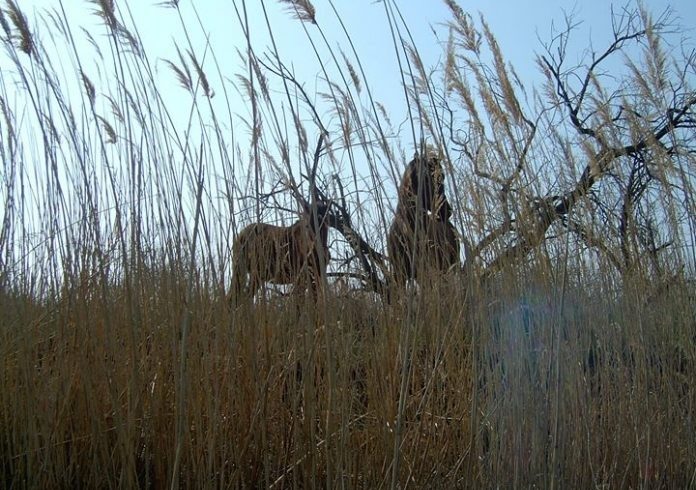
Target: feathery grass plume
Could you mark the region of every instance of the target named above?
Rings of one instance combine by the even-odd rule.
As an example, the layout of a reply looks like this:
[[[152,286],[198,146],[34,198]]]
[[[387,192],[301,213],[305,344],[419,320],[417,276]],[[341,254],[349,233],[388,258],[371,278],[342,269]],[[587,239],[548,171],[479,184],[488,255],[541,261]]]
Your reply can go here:
[[[54,119],[48,115],[45,115],[43,118],[45,127],[48,128],[48,134],[50,135],[51,141],[56,143],[60,143],[61,136],[56,126]]]
[[[342,56],[346,65],[351,79],[359,95],[361,92],[361,83],[359,78],[355,69],[347,57],[343,50],[339,50]]]
[[[330,113],[339,116],[339,118],[348,117],[347,111],[349,113],[351,107],[349,94],[344,90],[342,86],[334,82],[329,81],[328,84],[330,88],[330,92],[320,92],[319,96],[329,104],[330,108]]]
[[[342,112],[344,116],[341,119],[341,126],[343,141],[346,148],[350,147],[352,142],[352,135],[354,134],[354,130],[352,122],[351,113],[349,109],[350,103],[345,97]]]
[[[625,64],[631,73],[632,75],[632,81],[641,94],[647,96],[651,96],[652,92],[649,81],[645,75],[651,70],[645,70],[645,66],[636,64],[634,61],[629,59]],[[550,79],[552,84],[555,80]],[[555,90],[555,83],[554,88]]]
[[[2,113],[7,129],[8,141],[14,141],[14,127],[12,114],[6,103],[5,99],[0,95],[0,112]]]
[[[300,149],[302,153],[306,153],[308,150],[308,139],[306,130],[303,125],[299,115],[297,112],[293,112],[293,117],[295,124],[295,126],[298,132],[298,144]]]
[[[253,85],[249,79],[243,74],[239,73],[235,75],[237,80],[242,86],[242,90],[246,95],[246,97],[250,98],[255,96]]]
[[[450,22],[449,25],[459,35],[463,41],[461,45],[464,49],[471,51],[477,54],[480,52],[481,40],[481,36],[473,26],[471,16],[465,13],[461,7],[453,0],[444,0],[455,18],[455,23]]]
[[[418,109],[418,118],[421,124],[427,129],[427,133],[434,136],[438,133],[433,123],[432,112],[424,103],[431,101],[431,94],[430,77],[426,70],[419,52],[413,44],[409,43],[403,43],[412,65],[414,65],[416,73],[412,75],[413,86],[410,86],[408,92],[414,104]],[[420,98],[421,94],[425,98]]]
[[[560,98],[557,92],[555,79],[546,59],[544,56],[540,55],[536,57],[535,62],[537,68],[543,76],[544,81],[542,93],[545,98],[556,105],[560,105]]]
[[[19,49],[28,55],[32,54],[34,50],[34,43],[27,19],[23,12],[19,8],[15,0],[7,0],[7,11],[11,21],[14,25],[18,32],[18,35],[12,36],[19,41],[18,46]],[[9,31],[6,27],[3,18],[3,28]]]
[[[181,64],[181,69],[172,61],[168,59],[163,60],[170,68],[175,74],[180,84],[183,88],[193,94],[193,85],[191,73],[186,61],[181,52],[178,45],[174,44]]]
[[[647,74],[652,84],[657,89],[656,93],[664,90],[667,85],[668,74],[667,73],[668,57],[663,45],[661,38],[655,31],[663,24],[658,20],[657,26],[651,15],[646,9],[644,5],[639,5],[641,21],[645,27],[645,35],[647,40],[647,44],[644,55],[644,64],[648,67]],[[653,92],[651,91],[645,95],[651,96]],[[665,15],[668,19],[669,11]]]
[[[124,115],[116,101],[113,97],[107,94],[104,95],[109,102],[111,109],[112,114],[122,123],[124,122]]]
[[[87,95],[91,105],[93,105],[95,101],[96,91],[93,83],[85,73],[83,70],[80,70],[80,75]]]
[[[468,83],[464,76],[460,74],[459,70],[454,63],[447,63],[447,69],[449,73],[447,76],[448,84],[446,88],[449,91],[453,91],[458,97],[472,120],[476,122],[477,126],[480,125],[481,118],[478,112],[474,97]]]
[[[62,16],[60,16],[56,10],[46,12],[48,18],[49,18],[55,28],[60,32],[62,36],[67,37],[69,36],[67,27]]]
[[[106,143],[116,143],[117,139],[117,135],[116,132],[112,126],[103,116],[97,115],[97,118],[101,123],[108,137]]]
[[[386,109],[382,103],[376,100],[375,105],[378,111],[385,120],[386,121],[388,126],[392,126],[391,120]]]
[[[129,47],[132,53],[139,57],[143,57],[143,50],[139,41],[137,37],[130,32],[124,25],[118,24],[116,31],[116,33],[121,41],[125,43],[127,47]]]
[[[466,58],[463,61],[475,78],[478,89],[479,97],[483,104],[486,111],[485,113],[490,121],[507,124],[507,116],[502,110],[498,102],[497,97],[491,85],[487,72],[484,72],[485,67],[482,67],[477,61]]]
[[[134,97],[131,91],[124,87],[124,94],[128,105],[133,113],[136,117],[138,121],[142,123],[144,119],[143,116],[143,108],[149,107],[138,100],[137,96]],[[125,123],[125,121],[123,113],[118,106],[114,107],[112,103],[112,111],[121,123]]]
[[[427,73],[421,57],[417,49],[412,44],[408,43],[404,45],[411,61],[416,68],[417,73],[413,78],[415,86],[414,88],[418,94],[429,95],[429,90],[430,78]]]
[[[511,77],[514,82],[514,84],[519,90],[523,96],[525,101],[528,101],[528,97],[526,89],[524,84],[518,74],[515,68],[510,64],[508,64],[509,77]],[[520,110],[521,112],[521,107]]]
[[[278,0],[282,3],[287,5],[286,10],[293,14],[298,20],[304,21],[308,21],[316,25],[316,13],[315,8],[309,0]]]
[[[177,79],[182,87],[186,90],[192,93],[193,89],[192,82],[190,78],[190,74],[185,64],[183,70],[178,67],[171,61],[167,59],[162,60],[166,63],[175,74]]]
[[[211,98],[215,95],[211,88],[208,81],[207,77],[196,57],[194,53],[189,50],[188,53],[191,60],[198,76],[201,86],[206,97]]]
[[[253,157],[254,148],[256,148],[263,139],[263,132],[264,128],[263,123],[260,119],[252,126],[250,146],[250,154],[253,156],[250,160],[250,164],[253,165],[255,160]],[[253,175],[252,171],[249,175]]]
[[[252,55],[251,60],[251,65],[254,73],[257,78],[263,98],[269,103],[271,99],[268,84],[267,78],[263,72],[261,71],[261,67],[256,57]]]
[[[103,60],[103,54],[98,44],[92,35],[88,30],[83,27],[80,27],[83,33],[86,37],[89,43],[90,43],[101,60]]]
[[[122,42],[135,54],[140,58],[144,54],[138,38],[129,31],[118,19],[116,15],[116,11],[115,0],[89,0],[89,2],[96,6],[93,10],[93,13],[100,17],[118,39]]]
[[[8,37],[11,35],[11,29],[3,11],[4,10],[0,8],[0,25],[3,29]]]
[[[340,122],[344,144],[347,148],[351,143],[351,136],[353,128],[351,121],[353,113],[352,105],[350,97],[343,89],[341,85],[333,82],[328,82],[332,90],[331,93],[320,92],[319,97],[327,102],[330,108],[330,113],[337,116]],[[358,114],[355,119],[359,119]]]
[[[496,76],[499,82],[502,93],[503,102],[508,112],[514,117],[515,121],[520,121],[522,116],[518,100],[508,76],[507,70],[497,40],[491,31],[482,15],[480,20],[483,27],[485,37],[494,59],[494,64],[496,72]]]
[[[444,68],[445,86],[446,90],[448,86],[447,80],[448,81],[457,75],[457,55],[455,49],[455,44],[454,33],[450,28],[446,45],[445,52],[445,64]]]
[[[116,16],[115,9],[115,0],[89,0],[95,7],[92,12],[99,17],[113,30],[118,29],[119,23]]]

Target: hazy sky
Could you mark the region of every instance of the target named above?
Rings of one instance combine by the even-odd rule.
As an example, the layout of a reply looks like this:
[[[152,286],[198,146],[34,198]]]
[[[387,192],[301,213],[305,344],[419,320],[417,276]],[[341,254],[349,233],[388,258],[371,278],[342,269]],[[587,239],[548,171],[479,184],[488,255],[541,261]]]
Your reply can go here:
[[[610,33],[610,2],[606,0],[556,0],[503,0],[496,2],[485,0],[459,1],[460,6],[476,18],[482,14],[497,37],[505,57],[512,62],[524,82],[539,80],[534,61],[535,52],[542,51],[541,42],[550,40],[552,25],[562,26],[565,13],[573,13],[579,24],[570,53],[579,57],[591,42],[597,50],[605,46]],[[398,112],[404,96],[399,88],[399,71],[383,2],[368,0],[333,0],[351,37],[377,99],[384,101],[389,110]],[[226,77],[233,79],[235,74],[245,70],[235,49],[244,49],[244,39],[236,9],[242,10],[242,0],[180,0],[181,11],[198,56],[203,53],[207,36]],[[177,11],[159,6],[160,0],[116,0],[116,6],[127,16],[126,6],[130,9],[146,50],[161,76],[163,90],[178,90],[174,76],[162,62],[162,58],[175,59],[174,43],[187,47]],[[318,33],[313,25],[295,20],[280,1],[264,0],[283,59],[294,68],[310,94],[321,72],[304,33],[304,27],[318,40]],[[443,25],[449,18],[449,11],[444,2],[437,0],[400,0],[397,4],[427,65],[435,64],[442,55],[442,45],[446,39],[446,29]],[[696,45],[696,0],[650,0],[644,3],[655,15],[669,6],[673,8],[680,24],[685,27],[692,46]],[[333,47],[339,45],[350,56],[350,48],[330,4],[323,0],[314,0],[317,20]],[[260,52],[270,45],[261,5],[263,0],[248,0],[246,4],[255,48]],[[87,26],[91,32],[99,32],[97,19],[92,13],[94,6],[86,0],[62,0],[73,25]],[[58,0],[22,0],[18,3],[29,15],[44,8],[58,5]],[[195,5],[203,27],[199,24],[190,5]],[[625,3],[614,3],[614,10],[620,10]],[[210,64],[204,68],[213,71]]]
[[[498,39],[504,56],[513,64],[524,81],[536,81],[540,79],[534,62],[535,54],[543,49],[541,42],[551,40],[552,25],[562,27],[565,13],[572,13],[580,24],[571,45],[571,55],[580,56],[591,43],[598,50],[604,48],[609,40],[611,2],[604,0],[556,0],[505,0],[494,2],[487,0],[459,1],[460,6],[478,20],[479,14],[483,15]],[[334,0],[335,5],[347,29],[378,100],[384,101],[388,109],[398,114],[404,105],[400,82],[399,70],[383,2],[368,0]],[[293,65],[311,93],[321,72],[303,30],[303,26],[318,40],[316,28],[309,24],[301,25],[279,1],[265,1],[282,58]],[[397,3],[411,34],[427,65],[432,65],[442,58],[447,31],[444,25],[450,18],[450,11],[442,0],[402,0]],[[240,62],[231,46],[244,46],[241,29],[233,7],[241,8],[240,0],[207,0],[194,2],[220,62],[230,62],[230,71],[240,70]],[[151,2],[139,1],[130,3],[143,36],[152,37],[152,43],[146,38],[146,45],[159,46],[163,53],[171,52],[172,41],[177,38],[178,22],[174,13],[151,7]],[[692,45],[696,47],[696,0],[651,0],[646,2],[649,9],[656,14],[668,7],[673,8],[679,22],[692,30],[686,34],[692,38]],[[333,46],[340,45],[352,60],[349,46],[330,4],[322,0],[314,0],[319,24]],[[246,3],[256,49],[260,50],[270,46],[259,0],[251,0]],[[185,13],[190,0],[181,0],[182,9]],[[620,10],[625,3],[614,3],[614,10]],[[328,55],[322,54],[323,61],[329,64]],[[205,42],[199,37],[199,50]]]
[[[163,60],[169,59],[178,63],[175,46],[187,51],[189,38],[198,59],[205,59],[203,67],[217,95],[225,88],[231,95],[232,112],[249,120],[250,105],[240,93],[237,74],[246,74],[247,68],[239,54],[246,49],[242,25],[239,19],[244,3],[240,0],[180,0],[180,11],[161,6],[162,0],[115,0],[116,5],[129,28],[135,25],[149,59],[156,72],[157,87],[173,114],[185,118],[190,113],[191,99],[179,85],[175,75]],[[612,3],[606,0],[524,0],[502,0],[495,2],[484,0],[465,0],[458,4],[478,22],[479,15],[483,16],[498,40],[504,57],[512,64],[528,89],[541,80],[535,64],[535,54],[543,51],[542,43],[551,40],[553,30],[563,29],[565,14],[572,14],[578,25],[569,46],[569,62],[579,60],[591,45],[597,51],[605,49],[610,40]],[[371,0],[333,0],[334,4],[350,36],[375,98],[386,107],[394,127],[399,129],[408,118],[399,67],[384,2]],[[258,57],[270,50],[270,40],[262,6],[265,5],[282,61],[295,71],[298,80],[315,103],[320,100],[319,92],[328,90],[322,80],[321,65],[311,47],[305,29],[319,47],[320,61],[331,68],[332,62],[316,26],[296,19],[284,3],[277,0],[247,0],[246,5],[253,45]],[[111,69],[100,65],[94,50],[79,27],[83,27],[99,40],[107,39],[100,19],[94,15],[95,3],[87,0],[22,0],[18,3],[30,19],[34,33],[48,46],[53,39],[36,15],[49,9],[64,7],[76,38],[81,39],[81,61],[100,94],[100,74]],[[397,0],[396,4],[427,67],[442,61],[447,34],[446,22],[452,17],[444,1],[437,0]],[[692,50],[696,45],[696,0],[649,0],[644,4],[656,15],[670,6]],[[339,47],[355,65],[355,58],[341,25],[328,0],[313,0],[319,27],[334,50]],[[402,128],[400,135],[406,148],[411,147],[410,132]],[[223,74],[221,79],[206,47],[208,42]],[[222,97],[217,97],[212,104],[221,104],[215,111],[227,111]],[[66,79],[79,80],[79,76],[71,75],[69,63],[65,63]],[[331,114],[321,112],[326,124],[331,124]],[[626,3],[614,3],[614,10],[620,11]],[[338,80],[335,70],[328,77]],[[50,26],[51,22],[44,16],[44,22]],[[64,48],[57,49],[58,58]]]

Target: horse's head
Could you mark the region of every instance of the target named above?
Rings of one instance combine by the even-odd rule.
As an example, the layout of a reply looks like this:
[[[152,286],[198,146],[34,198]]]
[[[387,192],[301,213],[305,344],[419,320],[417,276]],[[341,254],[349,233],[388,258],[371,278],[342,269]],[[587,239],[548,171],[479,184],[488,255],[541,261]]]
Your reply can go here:
[[[436,155],[432,154],[421,155],[417,154],[408,165],[401,181],[398,198],[400,203],[407,204],[425,212],[438,213],[445,201],[444,174],[440,158]]]
[[[314,227],[315,218],[319,228],[322,228],[329,225],[330,212],[332,203],[326,200],[316,199],[314,203],[306,201],[301,201],[304,215],[302,216],[310,222],[310,226]]]

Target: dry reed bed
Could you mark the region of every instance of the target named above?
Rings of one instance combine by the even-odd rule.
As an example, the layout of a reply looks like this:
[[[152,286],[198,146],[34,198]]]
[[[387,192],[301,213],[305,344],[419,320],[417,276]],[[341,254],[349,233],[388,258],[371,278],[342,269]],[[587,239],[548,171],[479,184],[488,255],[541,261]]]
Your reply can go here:
[[[322,157],[320,185],[349,204],[353,224],[379,250],[388,227],[390,192],[383,176],[399,174],[406,152],[390,129],[386,112],[366,91],[370,89],[355,52],[336,53],[308,1],[289,1],[290,12],[320,32],[310,41],[326,50],[338,70],[319,60],[333,123],[327,128],[299,82],[282,69],[277,52],[255,52],[244,16],[234,10],[248,40],[239,92],[249,105],[247,142],[236,128],[227,78],[212,49],[204,58],[189,39],[169,66],[191,101],[180,125],[181,98],[166,100],[137,32],[111,2],[94,2],[107,36],[83,33],[92,46],[85,52],[62,5],[29,19],[14,1],[3,6],[0,93],[2,166],[0,260],[0,485],[13,488],[84,487],[440,487],[683,488],[696,485],[696,290],[694,282],[693,158],[692,93],[693,57],[676,76],[664,61],[660,36],[669,34],[668,24],[652,24],[645,11],[625,11],[624,28],[651,25],[634,39],[647,40],[638,51],[613,51],[652,69],[629,71],[622,102],[636,108],[613,113],[615,97],[600,90],[603,76],[587,70],[586,97],[563,99],[565,49],[548,51],[541,65],[548,84],[531,98],[506,65],[488,25],[478,26],[451,1],[452,22],[442,82],[427,74],[392,1],[383,3],[404,63],[412,128],[441,143],[449,132],[435,93],[439,83],[448,104],[457,104],[456,121],[481,148],[475,155],[448,149],[447,186],[467,261],[460,274],[385,300],[347,287],[348,280],[330,284],[319,303],[274,295],[231,312],[228,300],[229,244],[240,224],[274,217],[273,209],[291,207],[275,186],[308,172],[313,137],[327,130],[331,143]],[[606,129],[613,143],[655,128],[637,114],[653,111],[665,89],[675,86],[668,139],[648,139],[652,153],[604,159],[587,124]],[[361,272],[341,236],[331,237],[333,261],[353,273]],[[566,105],[583,98],[583,121],[568,121]],[[49,43],[65,48],[66,66],[56,67]],[[190,35],[199,21],[181,15],[182,31]],[[558,188],[590,174],[570,194]],[[178,14],[184,3],[168,2]],[[208,79],[214,65],[220,80]],[[98,69],[82,64],[96,58]]]
[[[20,475],[31,476],[28,486],[67,486],[78,483],[100,486],[119,480],[159,486],[170,480],[176,446],[177,392],[185,391],[182,479],[191,485],[232,483],[245,486],[266,485],[281,477],[307,485],[311,480],[330,478],[359,485],[379,483],[389,471],[399,393],[401,357],[399,346],[403,311],[385,309],[369,301],[330,297],[319,309],[291,304],[272,304],[231,315],[225,306],[201,299],[190,305],[194,318],[183,356],[177,327],[183,313],[169,306],[180,291],[171,291],[158,300],[148,300],[137,306],[143,323],[133,329],[122,297],[107,305],[73,300],[36,308],[36,316],[13,317],[10,324],[33,325],[33,333],[3,337],[3,454],[12,455],[6,462],[8,484]],[[455,463],[469,443],[470,361],[459,311],[447,317],[443,311],[422,312],[413,327],[422,338],[413,344],[412,367],[404,426],[403,455],[420,475]],[[461,339],[455,346],[449,343],[453,335]],[[17,311],[9,303],[4,311]],[[451,439],[444,447],[437,441]]]
[[[163,486],[170,482],[178,448],[181,485],[192,486],[348,485],[373,487],[386,483],[392,463],[402,369],[410,368],[401,428],[402,484],[464,486],[506,481],[516,485],[545,484],[553,477],[560,483],[584,486],[597,484],[679,486],[693,478],[694,353],[681,340],[693,335],[693,289],[645,305],[640,294],[610,302],[603,296],[577,292],[560,313],[552,292],[537,289],[532,296],[511,289],[502,295],[465,297],[450,291],[452,307],[424,293],[413,305],[416,310],[378,304],[367,298],[330,297],[316,307],[280,300],[232,315],[220,301],[202,295],[188,306],[194,316],[184,348],[179,329],[184,309],[171,307],[184,291],[164,287],[137,306],[143,323],[134,326],[122,295],[116,290],[111,303],[87,302],[70,295],[54,305],[27,304],[20,299],[4,298],[5,324],[3,331],[2,424],[5,484],[31,486],[118,485]],[[489,306],[504,296],[518,304],[494,310]],[[642,324],[642,337],[633,336],[635,322]],[[177,423],[184,424],[182,441],[177,440]],[[472,334],[480,336],[472,355]]]

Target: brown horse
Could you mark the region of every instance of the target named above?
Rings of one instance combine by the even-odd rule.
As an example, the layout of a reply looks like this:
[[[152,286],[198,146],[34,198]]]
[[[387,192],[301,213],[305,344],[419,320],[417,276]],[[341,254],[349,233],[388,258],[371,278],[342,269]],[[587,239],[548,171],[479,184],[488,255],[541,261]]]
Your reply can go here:
[[[303,203],[304,211],[298,221],[289,227],[276,226],[264,223],[254,223],[247,226],[239,233],[233,244],[233,266],[232,299],[235,303],[244,298],[251,300],[266,281],[275,284],[290,284],[303,288],[310,287],[315,294],[321,280],[325,274],[327,262],[331,259],[328,249],[329,203],[318,202],[313,206]]]
[[[460,262],[460,247],[456,232],[450,220],[452,209],[446,197],[444,189],[444,174],[439,158],[435,156],[423,157],[416,155],[413,161],[409,163],[399,186],[397,207],[394,219],[389,231],[387,242],[388,251],[393,269],[393,278],[396,283],[404,285],[410,278],[421,282],[432,273],[441,274],[455,268]]]

